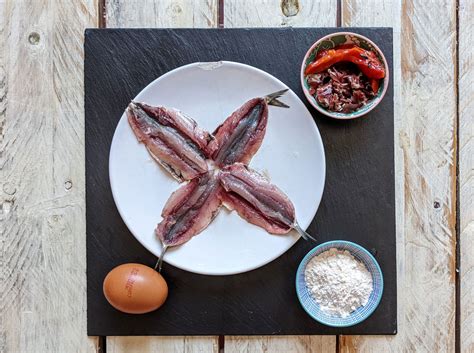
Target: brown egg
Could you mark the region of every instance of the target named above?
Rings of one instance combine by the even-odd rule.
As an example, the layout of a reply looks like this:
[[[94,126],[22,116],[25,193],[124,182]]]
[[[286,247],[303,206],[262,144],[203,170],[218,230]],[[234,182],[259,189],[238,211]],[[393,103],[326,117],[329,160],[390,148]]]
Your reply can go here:
[[[103,287],[104,294],[109,303],[115,308],[125,313],[138,314],[147,313],[155,310],[161,306],[166,300],[168,293],[168,286],[162,275],[150,267],[137,263],[128,263],[116,267],[108,273],[104,280]]]

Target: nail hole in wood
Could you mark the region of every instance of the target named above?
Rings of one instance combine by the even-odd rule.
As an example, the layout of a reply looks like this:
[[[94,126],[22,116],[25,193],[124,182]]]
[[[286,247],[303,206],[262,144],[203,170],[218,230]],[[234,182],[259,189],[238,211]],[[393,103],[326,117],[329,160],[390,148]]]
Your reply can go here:
[[[440,207],[440,202],[438,201],[434,201],[434,207],[435,209],[439,209]]]
[[[174,14],[178,14],[182,13],[182,9],[178,4],[174,4],[176,5],[173,5],[172,10]]]
[[[13,184],[9,183],[5,183],[4,185],[3,183],[3,191],[8,195],[14,195],[16,192],[16,188]]]
[[[64,183],[64,185],[66,190],[70,190],[71,189],[73,184],[72,185],[72,181],[68,180]]]
[[[290,17],[295,16],[299,13],[300,9],[299,1],[297,0],[281,0],[281,8],[282,12],[286,17]]]
[[[29,34],[28,39],[29,43],[33,45],[37,45],[39,43],[40,39],[40,35],[36,32],[33,32]]]

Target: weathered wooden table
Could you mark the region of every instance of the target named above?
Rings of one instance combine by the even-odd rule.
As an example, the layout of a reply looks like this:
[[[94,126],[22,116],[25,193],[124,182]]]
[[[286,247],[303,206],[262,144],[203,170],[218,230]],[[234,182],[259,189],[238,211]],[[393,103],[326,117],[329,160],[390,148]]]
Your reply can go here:
[[[468,0],[314,0],[0,0],[0,27],[0,219],[1,225],[0,352],[114,352],[218,352],[220,348],[227,352],[474,352],[474,1]],[[390,26],[394,28],[395,52],[393,77],[395,82],[398,280],[398,336],[162,337],[86,337],[86,326],[83,63],[83,36],[85,27],[220,27],[288,26]]]

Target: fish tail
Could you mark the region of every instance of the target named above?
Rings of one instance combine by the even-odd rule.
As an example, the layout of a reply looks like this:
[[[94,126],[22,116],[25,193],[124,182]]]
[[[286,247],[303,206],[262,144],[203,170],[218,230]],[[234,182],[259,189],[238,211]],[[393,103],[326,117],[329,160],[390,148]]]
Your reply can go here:
[[[278,99],[279,98],[288,91],[288,89],[284,89],[276,92],[271,93],[265,96],[264,98],[267,103],[268,104],[273,106],[285,108],[289,108],[289,106]]]
[[[162,243],[162,250],[160,255],[154,268],[156,270],[159,272],[161,272],[163,260],[165,254],[169,246]]]
[[[145,112],[143,110],[139,103],[135,101],[131,101],[128,106],[126,110],[135,115],[138,115]]]

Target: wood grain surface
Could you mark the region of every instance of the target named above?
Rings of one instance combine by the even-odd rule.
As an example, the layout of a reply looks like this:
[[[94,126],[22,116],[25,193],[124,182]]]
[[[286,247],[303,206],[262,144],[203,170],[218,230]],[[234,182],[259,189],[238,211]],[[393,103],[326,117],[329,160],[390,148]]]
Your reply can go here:
[[[461,260],[460,269],[460,350],[463,353],[474,353],[474,48],[474,2],[469,0],[461,0],[459,11],[459,141],[459,202],[460,256]]]
[[[403,1],[401,8],[396,1],[343,0],[342,5],[342,26],[353,26],[385,25],[394,27],[394,42],[401,42],[401,65],[395,63],[394,73],[399,93],[395,93],[398,131],[397,180],[399,201],[398,228],[398,259],[399,331],[396,336],[340,336],[340,352],[453,352],[455,347],[455,286],[456,234],[455,230],[456,214],[456,72],[456,10],[454,2],[449,2],[433,7],[431,2],[421,1]],[[395,54],[400,47],[395,45]]]
[[[105,0],[105,25],[110,28],[119,27],[125,28],[132,27],[217,27],[217,0],[166,0],[162,1],[152,0],[139,1],[135,0]],[[107,348],[114,353],[137,352],[184,352],[218,352],[218,336],[204,337],[169,337],[165,338],[155,337],[118,337],[107,337]]]
[[[274,0],[261,2],[257,5],[253,0],[226,0],[224,4],[224,27],[253,27],[292,26],[335,27],[337,23],[337,8],[334,0],[314,1],[310,0],[300,1],[282,1]],[[322,352],[336,352],[336,336],[288,336],[284,337],[262,336],[253,337],[241,336],[225,336],[225,352],[233,353],[250,352]]]
[[[107,341],[107,353],[120,353],[124,352],[129,353],[152,353],[150,352],[165,353],[181,352],[190,353],[205,353],[218,352],[218,341],[213,337],[155,337],[135,336],[133,337],[109,337]]]
[[[336,353],[336,336],[319,336],[309,335],[307,336],[225,336],[224,353],[259,353],[261,352],[268,353]]]
[[[263,1],[243,0],[224,0],[224,27],[228,28],[237,27],[278,27],[282,26],[305,27],[335,27],[337,24],[337,4],[336,0],[267,0]]]
[[[105,26],[109,28],[132,28],[136,27],[147,28],[179,28],[183,27],[208,28],[217,27],[217,12],[218,0],[113,0],[105,0]]]
[[[0,352],[93,352],[97,350],[97,339],[86,336],[86,282],[84,174],[83,57],[83,32],[85,27],[97,25],[97,2],[84,0],[68,1],[7,1],[1,1],[0,30],[0,163],[1,168],[0,219],[1,224],[0,333]]]

